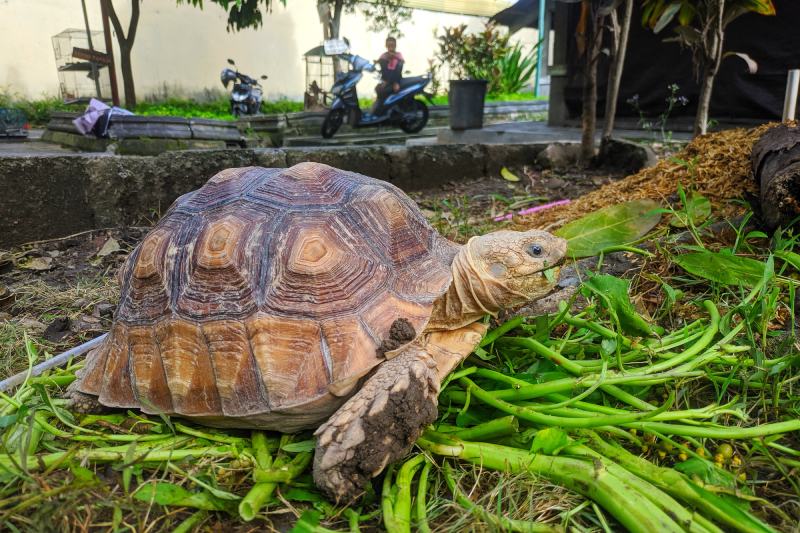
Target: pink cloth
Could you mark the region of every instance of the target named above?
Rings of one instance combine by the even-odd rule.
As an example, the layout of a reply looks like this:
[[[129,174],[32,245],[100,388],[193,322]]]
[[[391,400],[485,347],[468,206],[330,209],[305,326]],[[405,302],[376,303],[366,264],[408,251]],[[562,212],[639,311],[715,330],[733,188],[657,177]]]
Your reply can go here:
[[[386,62],[388,70],[396,70],[397,66],[400,61],[404,61],[402,54],[398,52],[391,54],[388,52],[384,52],[381,56],[381,60]]]

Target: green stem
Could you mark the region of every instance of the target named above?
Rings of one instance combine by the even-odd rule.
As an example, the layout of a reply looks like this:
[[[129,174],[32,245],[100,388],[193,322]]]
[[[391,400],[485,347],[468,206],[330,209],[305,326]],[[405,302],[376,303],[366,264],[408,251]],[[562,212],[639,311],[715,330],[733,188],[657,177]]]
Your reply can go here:
[[[416,443],[435,454],[456,457],[495,470],[514,473],[529,472],[546,477],[553,482],[586,496],[599,504],[632,533],[671,532],[683,532],[682,528],[647,498],[610,473],[598,463],[577,458],[532,454],[513,448],[483,443],[461,441],[429,432]]]
[[[484,347],[494,342],[495,340],[523,324],[525,318],[519,316],[507,321],[503,324],[487,333],[481,341],[478,347]]]
[[[543,414],[496,399],[489,393],[479,387],[473,382],[467,378],[463,378],[458,381],[477,398],[488,405],[519,418],[539,425],[570,428],[585,428],[609,425],[616,425],[628,423],[648,418],[671,408],[671,400],[653,411],[616,415],[605,415],[589,418],[571,418],[559,417]]]
[[[401,466],[395,479],[396,491],[394,501],[394,515],[395,521],[398,527],[398,533],[411,533],[411,486],[414,475],[421,465],[425,460],[425,454],[419,454],[407,461]]]
[[[514,416],[506,416],[489,421],[470,428],[464,429],[453,433],[455,437],[465,440],[469,440],[486,441],[510,435],[519,432],[519,424],[517,420]]]
[[[426,461],[423,466],[418,483],[417,496],[415,504],[416,516],[416,525],[418,533],[432,533],[427,518],[427,493],[429,476],[432,465],[430,462]]]
[[[608,443],[592,430],[582,433],[589,437],[589,446],[607,458],[612,460],[673,496],[702,511],[709,517],[730,529],[746,533],[766,533],[774,530],[739,507],[696,485],[682,474],[672,469],[659,467],[631,453],[619,446]]]

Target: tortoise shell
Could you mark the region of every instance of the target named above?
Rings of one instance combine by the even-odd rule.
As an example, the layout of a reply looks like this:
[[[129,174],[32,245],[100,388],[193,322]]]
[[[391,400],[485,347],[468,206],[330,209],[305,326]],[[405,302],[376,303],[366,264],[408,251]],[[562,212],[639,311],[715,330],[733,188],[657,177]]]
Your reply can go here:
[[[434,301],[451,285],[450,266],[457,247],[439,235],[428,223],[412,200],[392,184],[320,164],[305,163],[286,169],[249,167],[220,171],[201,188],[178,198],[162,219],[131,254],[120,271],[121,298],[109,337],[90,357],[76,387],[81,392],[96,395],[102,405],[191,417],[213,425],[289,430],[315,426],[334,411],[360,378],[385,359],[381,349],[397,319],[406,319],[419,335],[428,323]]]

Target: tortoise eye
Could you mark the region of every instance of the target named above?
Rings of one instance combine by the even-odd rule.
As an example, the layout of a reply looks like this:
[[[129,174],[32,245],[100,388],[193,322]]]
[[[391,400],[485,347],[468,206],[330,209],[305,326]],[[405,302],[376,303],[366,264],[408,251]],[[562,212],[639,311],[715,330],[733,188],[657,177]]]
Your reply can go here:
[[[528,254],[534,257],[538,257],[542,255],[543,251],[541,246],[537,244],[532,244],[534,245],[529,246],[527,250]]]

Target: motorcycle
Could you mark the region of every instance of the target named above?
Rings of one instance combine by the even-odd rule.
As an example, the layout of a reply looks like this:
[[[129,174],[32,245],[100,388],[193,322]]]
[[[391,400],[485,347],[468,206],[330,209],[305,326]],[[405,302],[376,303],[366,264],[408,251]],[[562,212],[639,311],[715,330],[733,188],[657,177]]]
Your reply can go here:
[[[330,92],[334,97],[321,128],[322,138],[332,138],[343,123],[347,122],[351,127],[359,128],[389,125],[401,128],[405,133],[416,133],[422,130],[428,122],[429,110],[425,103],[415,97],[423,94],[430,102],[431,96],[423,91],[431,80],[430,74],[419,76],[402,78],[398,92],[392,94],[385,99],[375,114],[360,110],[356,86],[362,78],[364,71],[376,72],[376,65],[361,56],[349,53],[347,43],[341,40],[328,40],[323,44],[326,55],[338,57],[347,62],[349,71],[337,73],[333,86]]]
[[[220,78],[222,83],[226,89],[231,82],[235,82],[230,96],[231,114],[237,117],[241,115],[254,115],[259,112],[263,94],[262,87],[256,79],[240,72],[231,58],[226,61],[235,68],[226,68],[221,71]],[[267,76],[262,74],[261,79],[266,80]]]

